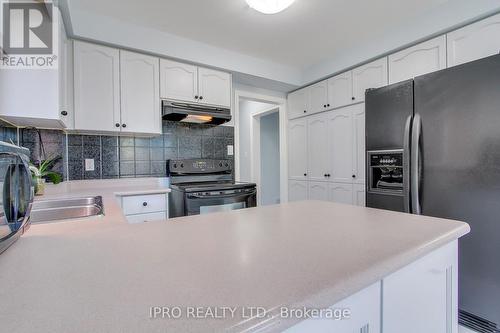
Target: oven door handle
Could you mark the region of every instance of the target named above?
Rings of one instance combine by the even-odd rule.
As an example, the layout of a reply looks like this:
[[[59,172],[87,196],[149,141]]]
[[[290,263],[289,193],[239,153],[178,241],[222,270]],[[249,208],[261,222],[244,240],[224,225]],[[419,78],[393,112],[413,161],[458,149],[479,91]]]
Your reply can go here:
[[[244,192],[228,194],[212,195],[206,195],[188,194],[187,198],[190,199],[204,199],[211,198],[209,199],[226,198],[235,198],[246,197],[251,196],[256,194],[256,190],[253,190]]]

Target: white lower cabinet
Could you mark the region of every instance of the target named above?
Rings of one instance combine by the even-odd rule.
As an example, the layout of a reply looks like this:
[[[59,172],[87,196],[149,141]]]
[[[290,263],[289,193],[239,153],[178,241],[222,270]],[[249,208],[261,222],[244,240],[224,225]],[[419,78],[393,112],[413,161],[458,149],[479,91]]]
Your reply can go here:
[[[329,184],[326,182],[308,182],[308,199],[311,200],[316,200],[327,201],[329,200],[328,193]]]
[[[308,182],[306,181],[289,180],[289,186],[288,191],[289,189],[288,201],[290,202],[307,200],[308,198]]]
[[[380,297],[381,283],[378,282],[370,286],[339,302],[328,308],[333,311],[348,311],[344,313],[349,313],[349,318],[344,314],[345,318],[339,320],[335,320],[330,318],[314,318],[303,321],[285,331],[287,333],[305,333],[303,332],[317,333],[381,333],[380,327],[381,309]]]
[[[327,308],[339,310],[348,309],[351,315],[340,320],[336,320],[325,318],[315,318],[307,319],[284,331],[288,333],[300,333],[304,332],[317,333],[403,333],[458,333],[458,305],[457,290],[458,242],[454,241],[441,247],[364,289]]]
[[[132,224],[153,221],[160,220],[164,220],[168,218],[168,194],[164,193],[159,194],[129,195],[119,196],[119,202],[123,212],[126,217],[128,222]]]
[[[328,186],[328,200],[333,202],[340,203],[349,204],[353,204],[353,190],[352,192],[353,185],[344,183],[330,183]]]

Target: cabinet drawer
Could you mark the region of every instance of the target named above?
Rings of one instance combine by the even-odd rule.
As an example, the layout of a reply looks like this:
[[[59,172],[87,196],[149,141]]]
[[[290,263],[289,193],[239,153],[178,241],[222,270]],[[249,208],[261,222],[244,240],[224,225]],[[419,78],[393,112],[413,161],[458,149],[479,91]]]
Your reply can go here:
[[[132,215],[126,216],[128,223],[133,224],[146,222],[164,220],[166,219],[166,212],[155,212],[157,213],[140,214],[136,215]]]
[[[122,208],[125,215],[141,214],[145,213],[160,212],[167,210],[167,200],[165,194],[158,194],[154,195],[130,196],[124,196],[122,199]]]

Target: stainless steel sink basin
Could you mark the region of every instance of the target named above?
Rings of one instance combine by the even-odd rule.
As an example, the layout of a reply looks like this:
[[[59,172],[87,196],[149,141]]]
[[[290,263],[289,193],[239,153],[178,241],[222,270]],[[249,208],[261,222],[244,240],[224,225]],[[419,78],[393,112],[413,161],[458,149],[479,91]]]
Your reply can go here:
[[[50,200],[34,201],[30,219],[32,223],[51,222],[59,220],[79,218],[102,215],[103,211],[102,196],[97,196],[93,197],[74,198],[59,200]]]

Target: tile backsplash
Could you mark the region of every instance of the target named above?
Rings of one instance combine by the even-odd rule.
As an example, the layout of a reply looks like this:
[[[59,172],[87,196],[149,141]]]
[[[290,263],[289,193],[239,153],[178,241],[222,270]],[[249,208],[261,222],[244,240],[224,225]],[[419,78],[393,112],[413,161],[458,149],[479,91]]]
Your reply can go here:
[[[65,180],[100,179],[135,177],[160,177],[165,176],[166,160],[174,158],[200,158],[233,159],[233,156],[227,156],[227,145],[234,145],[234,128],[227,126],[217,126],[198,124],[191,124],[168,121],[164,121],[162,135],[150,138],[138,137],[124,137],[104,135],[86,135],[66,134],[62,131],[52,130],[39,130],[46,157],[59,155],[63,157],[61,161],[56,164],[55,170],[63,174]],[[0,139],[6,141],[19,139],[19,144],[30,149],[32,161],[42,160],[40,138],[36,130],[30,129],[19,129],[18,134],[16,129],[0,125]],[[85,159],[94,159],[94,171],[85,171]]]

